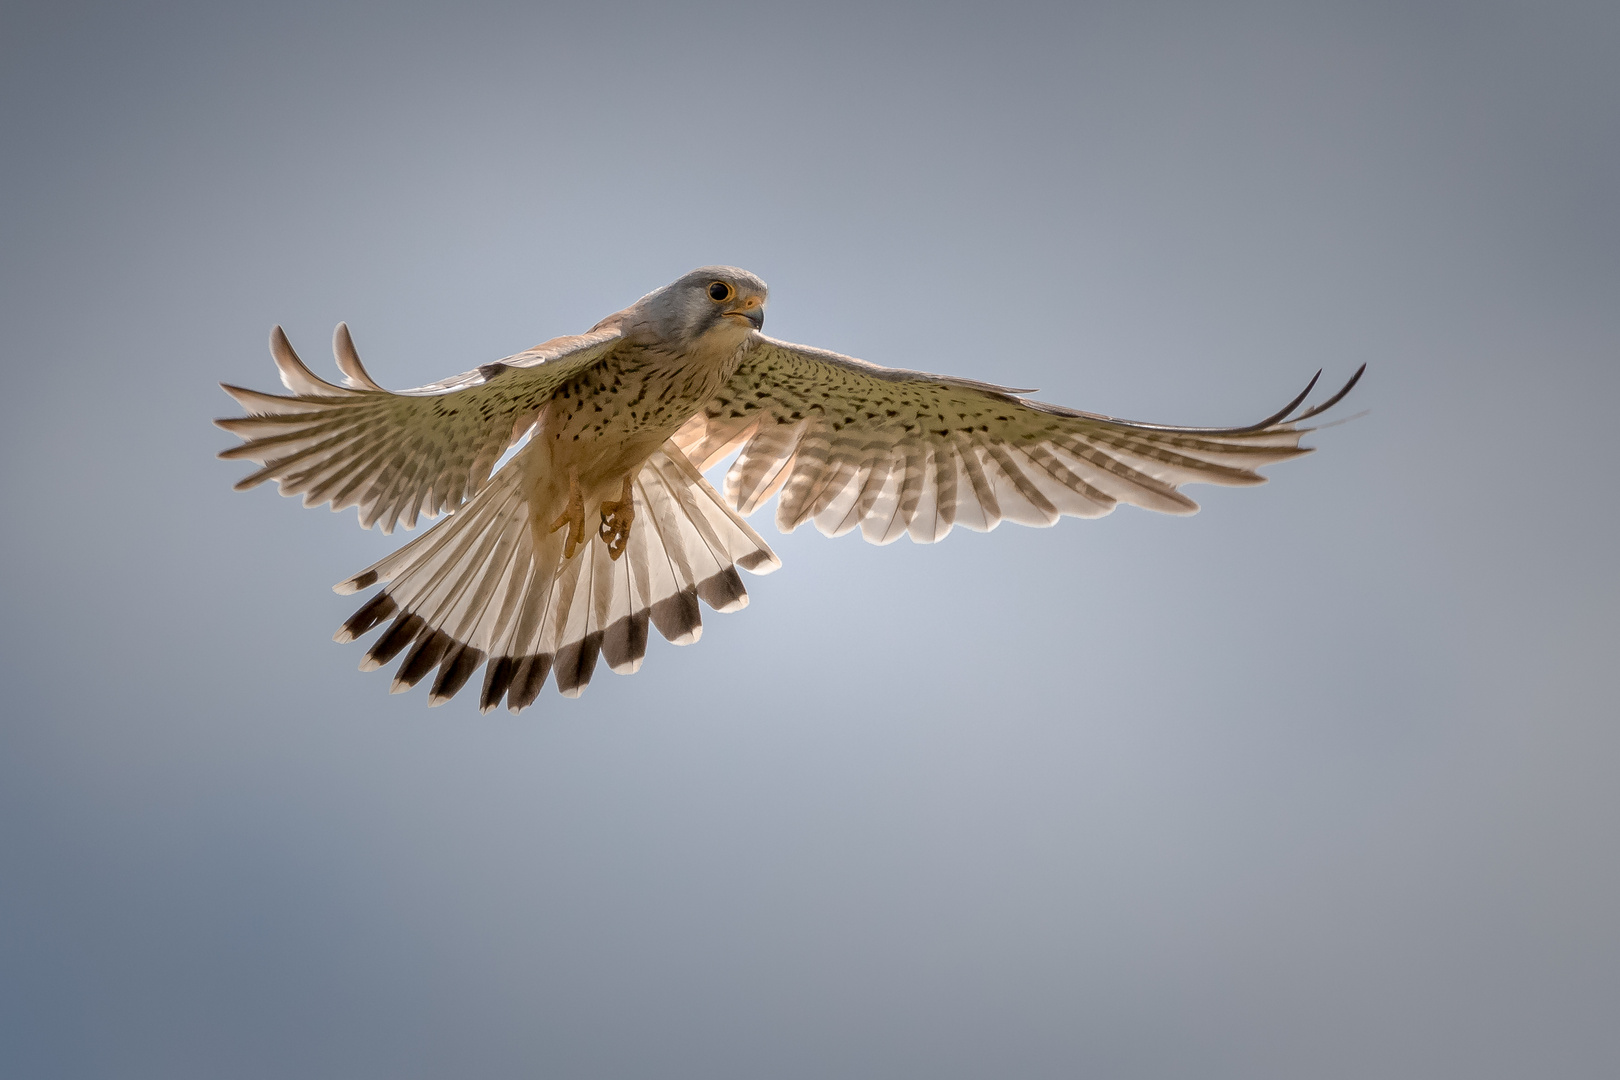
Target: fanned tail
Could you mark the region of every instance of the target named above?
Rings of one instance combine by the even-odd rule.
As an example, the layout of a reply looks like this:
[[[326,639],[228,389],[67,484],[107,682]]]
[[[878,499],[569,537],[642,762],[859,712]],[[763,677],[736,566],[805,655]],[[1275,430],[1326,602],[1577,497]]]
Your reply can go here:
[[[348,594],[381,582],[386,588],[358,610],[334,636],[338,642],[349,642],[392,619],[361,662],[361,670],[375,670],[404,652],[391,692],[403,692],[437,669],[428,703],[438,706],[461,690],[481,665],[486,669],[479,707],[486,712],[504,700],[514,714],[533,703],[550,675],[564,696],[578,696],[591,679],[600,656],[617,674],[636,672],[645,655],[649,623],[675,645],[696,642],[702,629],[699,600],[724,613],[741,609],[748,599],[736,568],[765,574],[781,564],[759,535],[734,513],[673,443],[667,443],[646,462],[632,484],[635,520],[625,554],[615,562],[600,539],[593,538],[569,560],[563,560],[563,533],[535,535],[519,468],[508,464],[471,502],[402,548],[334,588]]]

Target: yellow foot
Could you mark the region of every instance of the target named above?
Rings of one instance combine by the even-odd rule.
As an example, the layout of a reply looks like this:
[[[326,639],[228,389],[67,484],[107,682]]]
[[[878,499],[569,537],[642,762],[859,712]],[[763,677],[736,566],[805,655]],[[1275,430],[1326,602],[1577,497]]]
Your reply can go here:
[[[585,541],[584,506],[582,494],[578,481],[578,467],[570,469],[569,476],[570,483],[567,508],[550,526],[551,533],[566,527],[564,560],[572,559],[579,548]]]
[[[618,502],[603,502],[600,508],[602,522],[599,531],[599,536],[606,543],[611,560],[616,560],[625,552],[634,519],[632,480],[627,474],[623,482],[621,498]]]

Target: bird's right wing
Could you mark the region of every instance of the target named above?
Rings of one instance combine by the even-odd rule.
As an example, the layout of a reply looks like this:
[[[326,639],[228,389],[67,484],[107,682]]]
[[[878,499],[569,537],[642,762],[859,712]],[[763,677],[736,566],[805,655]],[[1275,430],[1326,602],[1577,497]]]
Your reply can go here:
[[[249,415],[215,420],[216,425],[246,440],[218,457],[253,461],[262,466],[235,485],[238,491],[275,479],[283,495],[301,494],[306,507],[330,502],[334,511],[357,505],[363,528],[380,521],[385,534],[399,521],[413,528],[420,514],[433,515],[456,509],[483,487],[500,456],[527,431],[559,386],[573,375],[603,360],[622,338],[613,327],[549,341],[527,351],[433,384],[397,393],[384,390],[364,371],[345,325],[339,324],[334,336],[334,353],[347,385],[338,386],[317,378],[299,359],[279,326],[271,332],[270,349],[290,396],[273,395],[221,384]]]

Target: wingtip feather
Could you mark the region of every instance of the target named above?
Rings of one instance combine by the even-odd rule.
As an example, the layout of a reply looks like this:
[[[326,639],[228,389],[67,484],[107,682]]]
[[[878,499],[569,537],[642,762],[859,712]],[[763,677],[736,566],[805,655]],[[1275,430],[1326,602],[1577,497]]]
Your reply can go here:
[[[335,362],[344,375],[346,384],[352,389],[384,392],[384,388],[375,382],[364,368],[352,339],[346,322],[339,322],[334,330],[333,347]]]

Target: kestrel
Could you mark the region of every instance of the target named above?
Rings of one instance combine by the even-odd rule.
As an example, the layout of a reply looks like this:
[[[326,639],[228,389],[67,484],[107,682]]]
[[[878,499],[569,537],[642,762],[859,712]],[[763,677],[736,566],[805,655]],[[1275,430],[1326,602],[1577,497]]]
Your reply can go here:
[[[223,386],[249,415],[215,421],[245,441],[219,455],[262,466],[234,486],[241,491],[270,479],[308,506],[357,507],[361,526],[414,527],[420,515],[449,515],[398,550],[333,588],[344,594],[384,584],[334,635],[344,643],[390,621],[360,665],[372,671],[409,649],[394,677],[392,692],[407,690],[437,668],[429,705],[443,704],[485,666],[480,708],[530,706],[550,674],[563,695],[576,697],[591,679],[599,654],[619,674],[640,668],[651,624],[674,644],[694,643],[701,633],[700,600],[725,613],[748,603],[737,568],[766,574],[781,562],[744,518],[777,494],[777,527],[787,533],[809,520],[830,537],[858,528],[871,543],[938,541],[956,525],[987,532],[1003,520],[1048,527],[1062,516],[1101,517],[1121,502],[1176,515],[1197,511],[1182,484],[1250,485],[1265,482],[1254,468],[1306,453],[1299,423],[1333,406],[1356,385],[1361,369],[1331,398],[1296,415],[1316,381],[1278,413],[1244,427],[1193,428],[1131,422],[1030,400],[1023,390],[887,367],[766,337],[761,331],[769,291],[759,278],[735,267],[697,268],[579,335],[562,337],[438,383],[399,392],[384,391],[363,368],[345,324],[336,328],[333,351],[345,384],[331,384],[310,373],[277,326],[269,343],[289,397]],[[736,450],[721,496],[701,474]]]

